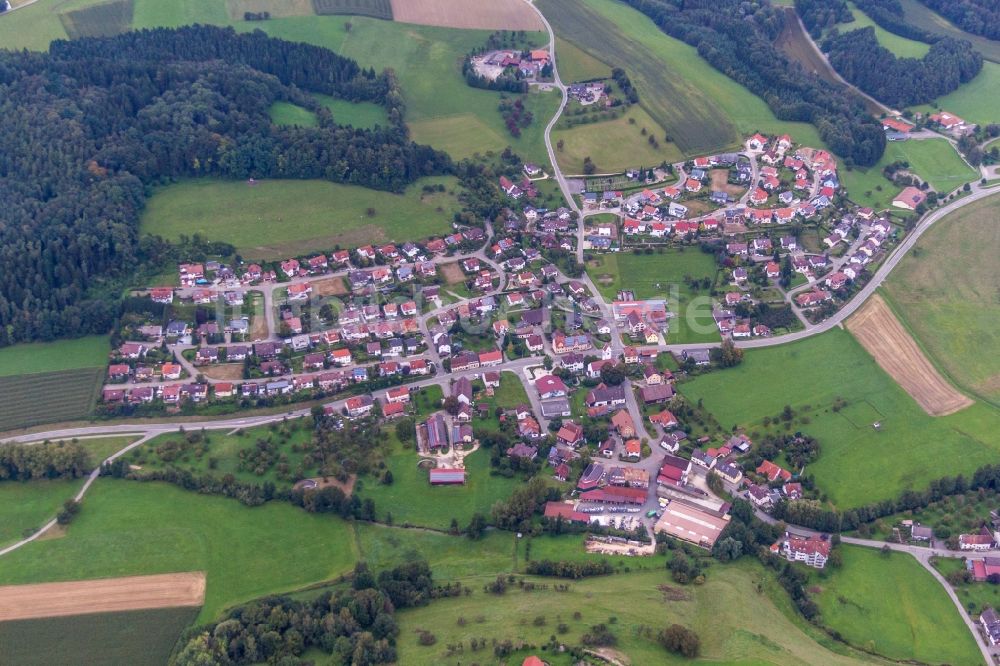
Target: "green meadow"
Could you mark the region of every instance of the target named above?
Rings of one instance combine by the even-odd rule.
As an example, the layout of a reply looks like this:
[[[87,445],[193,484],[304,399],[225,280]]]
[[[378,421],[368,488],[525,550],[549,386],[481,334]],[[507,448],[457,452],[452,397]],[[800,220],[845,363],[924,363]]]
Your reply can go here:
[[[960,387],[996,404],[1000,404],[1000,332],[995,324],[1000,320],[1000,302],[996,297],[996,272],[1000,250],[997,215],[1000,210],[1000,196],[992,196],[954,212],[928,230],[892,273],[883,288],[894,310],[934,362]]]
[[[821,592],[812,596],[820,608],[823,624],[841,634],[847,642],[862,649],[871,650],[895,660],[935,664],[980,664],[982,658],[975,641],[963,623],[958,611],[938,581],[910,554],[894,552],[887,556],[874,549],[842,545],[843,566],[816,577],[814,582]]]
[[[251,185],[245,182],[206,179],[181,182],[158,190],[149,200],[141,221],[140,231],[176,241],[181,235],[201,234],[204,238],[232,243],[245,258],[270,259],[327,248],[396,241],[416,240],[448,231],[452,215],[461,208],[457,195],[458,181],[453,177],[431,177],[416,181],[402,195],[318,180],[264,180]],[[445,192],[423,192],[424,186],[444,185]]]
[[[90,336],[53,342],[27,343],[0,348],[0,377],[16,375],[102,367],[106,364],[110,350],[108,336]]]
[[[312,583],[332,579],[350,570],[357,556],[351,530],[345,522],[332,516],[311,514],[290,505],[276,502],[251,509],[231,499],[197,494],[164,484],[102,479],[92,486],[76,519],[62,538],[32,542],[0,559],[0,584],[20,584],[201,570],[207,574],[206,600],[198,619],[206,621],[218,616],[225,608],[264,595],[292,590]]]
[[[583,124],[570,128],[561,127],[552,131],[552,141],[557,146],[556,158],[564,170],[572,174],[582,174],[585,157],[590,157],[599,173],[622,172],[629,168],[658,165],[664,162],[674,163],[683,157],[674,144],[664,142],[658,132],[659,126],[642,107],[637,105],[631,107],[618,118],[593,123]],[[657,149],[648,142],[648,136],[654,136],[660,143]],[[560,141],[563,147],[558,149]]]
[[[1000,122],[1000,65],[995,62],[984,62],[982,70],[973,80],[959,87],[956,91],[937,99],[933,105],[924,105],[912,110],[924,113],[931,113],[939,109],[953,113],[969,122],[983,125]]]
[[[942,194],[948,193],[968,182],[978,179],[979,174],[964,161],[950,143],[943,139],[913,140],[888,143],[885,153],[876,165],[864,170],[856,168],[851,170],[845,169],[840,171],[842,182],[852,201],[880,209],[888,206],[901,189],[895,186],[881,173],[885,166],[900,161],[908,162],[911,171],[927,181],[934,190]]]
[[[556,37],[556,58],[560,76],[564,83],[569,83],[609,77],[612,68],[608,65],[561,37]]]
[[[73,480],[43,480],[28,482],[8,481],[0,482],[0,546],[7,545],[29,535],[29,531],[35,531],[54,517],[64,502],[72,498],[83,484],[83,478]]]
[[[848,3],[855,20],[853,22],[839,25],[839,30],[843,32],[870,27],[874,28],[877,40],[879,44],[893,53],[898,57],[921,58],[929,51],[930,45],[920,41],[904,38],[879,27],[874,21],[852,3]]]
[[[732,425],[746,426],[750,434],[763,432],[765,416],[775,421],[787,404],[797,415],[788,427],[792,432],[800,430],[817,438],[822,449],[819,459],[806,470],[832,502],[843,509],[898,496],[906,488],[924,488],[932,480],[948,474],[969,474],[983,464],[995,462],[1000,446],[994,434],[1000,430],[1000,410],[980,402],[947,417],[929,417],[876,363],[848,332],[838,329],[808,339],[771,348],[747,351],[740,366],[703,375],[680,385],[679,390],[692,402],[700,401],[726,430]],[[833,406],[838,397],[846,401],[846,407],[835,411]],[[871,427],[874,421],[882,422],[879,431]]]

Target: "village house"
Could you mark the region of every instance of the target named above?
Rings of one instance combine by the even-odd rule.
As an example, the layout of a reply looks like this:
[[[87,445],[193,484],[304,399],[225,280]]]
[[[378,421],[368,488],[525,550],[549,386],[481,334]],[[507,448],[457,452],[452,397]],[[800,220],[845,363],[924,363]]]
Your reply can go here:
[[[802,537],[786,533],[785,538],[779,543],[772,547],[772,551],[777,551],[789,561],[803,562],[808,566],[820,569],[824,568],[830,554],[831,544],[829,540],[820,536]]]

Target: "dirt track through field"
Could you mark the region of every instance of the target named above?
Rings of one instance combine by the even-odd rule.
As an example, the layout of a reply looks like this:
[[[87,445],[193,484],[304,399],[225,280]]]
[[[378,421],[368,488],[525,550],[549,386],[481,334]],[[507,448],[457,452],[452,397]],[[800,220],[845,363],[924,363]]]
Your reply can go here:
[[[447,27],[473,29],[498,29],[536,31],[545,29],[540,20],[533,10],[522,0],[391,0],[393,19],[398,22]]]
[[[953,413],[973,404],[972,400],[955,389],[930,362],[881,297],[875,294],[847,323],[847,328],[874,357],[877,363],[931,416],[941,416]]]
[[[0,621],[18,620],[121,611],[188,606],[202,606],[205,594],[205,575],[201,572],[182,573],[25,585],[0,586]]]

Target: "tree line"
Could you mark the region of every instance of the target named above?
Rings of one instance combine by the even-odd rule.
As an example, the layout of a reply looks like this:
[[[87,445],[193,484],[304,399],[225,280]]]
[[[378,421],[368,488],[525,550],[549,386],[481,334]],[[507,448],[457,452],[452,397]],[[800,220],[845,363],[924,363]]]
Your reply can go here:
[[[846,94],[842,86],[833,85],[803,70],[772,43],[784,26],[785,15],[782,9],[766,4],[749,3],[738,0],[695,0],[676,4],[667,0],[624,0],[628,4],[650,17],[664,32],[697,48],[700,55],[714,67],[762,98],[780,120],[808,122],[815,126],[824,142],[849,165],[870,166],[877,162],[885,150],[885,138],[880,124],[866,112],[858,100]]]
[[[809,33],[815,39],[820,38],[824,31],[838,24],[853,22],[854,18],[845,0],[795,0],[795,9]]]
[[[7,480],[22,481],[45,479],[72,479],[82,477],[92,469],[86,449],[81,444],[74,442],[46,442],[41,444],[29,445],[9,444],[0,444],[0,482]]]
[[[856,5],[878,25],[888,31],[903,37],[931,44],[939,40],[940,36],[906,22],[903,8],[899,0],[856,0]]]
[[[394,73],[363,70],[353,61],[319,47],[270,38],[259,32],[239,35],[229,28],[194,26],[179,29],[144,30],[112,37],[53,42],[48,53],[0,51],[0,114],[6,126],[0,136],[0,201],[4,202],[4,221],[0,232],[0,347],[22,341],[108,332],[116,315],[116,298],[130,277],[161,258],[139,241],[138,222],[150,187],[183,177],[264,178],[318,178],[398,192],[419,177],[451,170],[447,155],[409,141],[403,121],[405,109]],[[381,104],[389,110],[389,125],[369,130],[338,126],[310,92]],[[310,128],[273,126],[267,110],[279,99],[316,111],[319,125]]]
[[[831,64],[839,74],[865,92],[890,106],[909,106],[928,102],[953,91],[976,76],[982,68],[983,58],[968,41],[943,38],[932,44],[928,53],[922,58],[899,58],[879,44],[873,27],[841,33],[834,32],[822,44],[823,50],[827,53]]]
[[[994,0],[919,0],[925,5],[947,18],[962,30],[994,40],[1000,40],[1000,5]]]

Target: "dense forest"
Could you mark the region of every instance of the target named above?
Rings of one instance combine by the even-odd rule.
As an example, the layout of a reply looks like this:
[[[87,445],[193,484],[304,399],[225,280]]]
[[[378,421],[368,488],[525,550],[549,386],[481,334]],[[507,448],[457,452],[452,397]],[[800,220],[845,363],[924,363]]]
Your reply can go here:
[[[40,444],[29,446],[10,444],[0,445],[0,481],[10,480],[23,481],[45,479],[69,479],[82,477],[91,470],[86,449],[81,444],[73,442],[66,443],[45,442]]]
[[[423,605],[433,598],[461,593],[461,586],[434,587],[431,572],[425,561],[415,560],[391,570],[381,572],[377,577],[362,563],[356,564],[350,588],[335,592],[325,592],[309,602],[283,597],[266,597],[233,609],[220,621],[187,631],[170,662],[177,666],[212,664],[236,665],[265,663],[290,665],[314,663],[300,658],[306,650],[317,649],[331,656],[331,663],[361,666],[396,662],[395,640],[400,632],[394,616],[396,609]]]
[[[957,26],[967,32],[995,40],[1000,40],[1000,4],[995,0],[919,0],[925,5],[947,18]]]
[[[795,8],[806,28],[814,39],[819,39],[824,31],[840,23],[851,23],[854,18],[845,0],[795,0]]]
[[[882,102],[891,106],[907,106],[929,102],[956,89],[976,76],[982,68],[983,58],[967,41],[944,38],[934,43],[924,58],[898,58],[889,50],[879,45],[873,27],[839,34],[835,32],[821,44],[834,69],[847,80]]]
[[[376,73],[323,48],[271,38],[260,32],[238,35],[231,29],[194,26],[178,29],[143,30],[114,37],[52,42],[49,53],[0,52],[0,201],[4,202],[0,245],[0,347],[22,341],[108,332],[114,318],[119,284],[145,262],[159,258],[146,253],[138,240],[138,219],[150,186],[180,177],[214,176],[228,178],[320,178],[398,192],[417,178],[451,169],[448,156],[407,140],[402,97],[392,72]],[[389,126],[368,130],[340,127],[308,92],[379,103],[388,109]],[[315,110],[319,122],[314,128],[272,126],[267,109],[281,99]]]
[[[696,47],[698,51],[710,64],[764,99],[777,117],[783,120],[808,122],[814,125],[827,145],[850,165],[869,166],[876,163],[885,150],[885,138],[879,123],[865,112],[859,101],[846,94],[842,87],[830,84],[798,67],[772,43],[784,26],[784,12],[782,8],[733,0],[624,0],[630,5],[648,16],[666,33]]]

